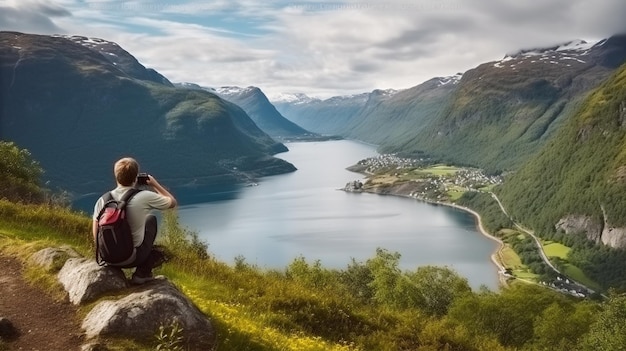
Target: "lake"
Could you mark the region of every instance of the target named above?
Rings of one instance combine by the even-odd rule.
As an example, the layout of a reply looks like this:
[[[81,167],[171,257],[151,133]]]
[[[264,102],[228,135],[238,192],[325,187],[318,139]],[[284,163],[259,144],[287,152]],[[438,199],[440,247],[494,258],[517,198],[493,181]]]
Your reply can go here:
[[[483,284],[493,290],[498,289],[497,270],[489,258],[498,245],[478,232],[474,216],[457,209],[424,203],[410,198],[344,192],[340,190],[347,182],[364,177],[344,169],[364,158],[377,155],[374,146],[352,141],[334,141],[286,143],[290,151],[276,156],[294,164],[299,169],[294,173],[262,178],[257,185],[227,189],[211,194],[195,194],[212,200],[179,207],[180,224],[198,233],[200,239],[208,243],[210,253],[223,262],[233,263],[236,256],[244,256],[245,262],[265,268],[284,268],[300,255],[310,263],[319,260],[324,267],[343,269],[354,259],[362,263],[375,256],[376,248],[382,248],[401,254],[400,265],[403,270],[413,270],[422,265],[448,266],[467,278],[474,289]]]

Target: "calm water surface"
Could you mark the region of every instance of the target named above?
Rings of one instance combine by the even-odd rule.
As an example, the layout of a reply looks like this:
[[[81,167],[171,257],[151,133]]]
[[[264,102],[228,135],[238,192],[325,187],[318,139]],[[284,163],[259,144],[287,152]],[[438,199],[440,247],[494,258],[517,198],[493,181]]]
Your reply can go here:
[[[290,151],[277,156],[294,164],[299,170],[289,174],[263,178],[258,185],[228,191],[214,201],[182,206],[179,210],[180,220],[183,225],[197,232],[200,238],[209,244],[209,251],[220,260],[232,263],[236,256],[242,255],[248,263],[269,268],[284,268],[296,258],[303,255],[309,263],[319,259],[324,267],[345,269],[353,257],[361,263],[375,256],[376,248],[382,248],[401,254],[401,269],[413,270],[422,265],[449,266],[468,279],[474,289],[482,285],[497,290],[497,271],[489,259],[497,244],[477,232],[474,216],[452,208],[423,203],[412,199],[380,195],[348,193],[338,190],[349,181],[363,178],[360,174],[350,172],[344,169],[364,158],[376,155],[375,147],[357,142],[343,140],[335,141],[286,144]]]

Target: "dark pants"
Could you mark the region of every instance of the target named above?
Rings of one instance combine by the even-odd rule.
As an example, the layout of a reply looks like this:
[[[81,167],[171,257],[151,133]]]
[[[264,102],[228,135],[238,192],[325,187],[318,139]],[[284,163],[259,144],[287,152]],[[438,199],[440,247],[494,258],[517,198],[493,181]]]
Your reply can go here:
[[[150,273],[152,269],[152,262],[148,259],[153,248],[157,233],[157,218],[153,215],[146,215],[145,229],[144,240],[137,249],[136,257],[135,261],[132,265],[137,267],[137,272],[142,273],[144,276]]]
[[[145,225],[144,240],[136,249],[136,254],[135,261],[129,264],[119,267],[122,268],[128,268],[137,267],[136,271],[144,276],[150,274],[152,269],[152,263],[149,259],[153,248],[157,233],[157,218],[153,215],[146,215]]]

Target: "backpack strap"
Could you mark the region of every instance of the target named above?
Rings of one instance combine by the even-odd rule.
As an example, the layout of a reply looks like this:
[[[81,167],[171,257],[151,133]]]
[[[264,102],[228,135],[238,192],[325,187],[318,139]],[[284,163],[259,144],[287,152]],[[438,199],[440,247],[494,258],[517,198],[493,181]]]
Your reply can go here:
[[[129,201],[133,197],[142,190],[136,188],[132,188],[126,191],[120,200],[120,206],[118,207],[120,210],[124,209]],[[102,195],[103,202],[104,204],[97,217],[98,221],[106,209],[108,203],[112,201],[115,201],[113,197],[111,192],[108,192]]]
[[[135,188],[131,188],[124,194],[120,200],[120,207],[119,205],[120,210],[124,209],[129,201],[138,193],[143,190]]]

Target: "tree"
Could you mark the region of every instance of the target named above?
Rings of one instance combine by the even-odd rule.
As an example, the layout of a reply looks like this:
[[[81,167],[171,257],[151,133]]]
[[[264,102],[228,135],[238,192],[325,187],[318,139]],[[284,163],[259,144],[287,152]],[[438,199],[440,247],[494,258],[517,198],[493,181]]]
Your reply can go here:
[[[449,309],[448,317],[454,322],[464,325],[476,334],[483,334],[495,336],[503,346],[521,347],[533,340],[534,328],[534,320],[541,315],[546,308],[555,302],[562,301],[564,297],[540,287],[523,284],[519,284],[503,290],[498,294],[487,291],[476,295],[472,294],[456,300]]]
[[[581,302],[576,304],[570,304],[554,303],[544,310],[535,322],[534,332],[535,338],[534,344],[537,349],[542,350],[567,351],[577,349],[579,338],[588,332],[590,324],[594,321],[598,309],[597,304],[586,302]]]
[[[39,184],[43,171],[37,162],[32,159],[29,151],[25,149],[20,149],[12,142],[0,141],[0,185],[0,198],[4,198],[11,201],[30,202],[40,202],[43,198],[43,191]]]
[[[401,256],[398,252],[392,253],[384,249],[377,248],[375,257],[366,261],[366,265],[371,272],[373,278],[370,285],[374,293],[373,298],[379,303],[397,307],[406,307],[406,295],[404,299],[398,290],[398,283],[401,278],[401,271],[399,268],[399,260]],[[412,295],[409,292],[408,296]]]
[[[468,283],[467,279],[463,278],[452,270],[446,267],[425,266],[419,268],[415,271],[406,275],[407,281],[415,286],[415,293],[417,294],[413,299],[415,306],[419,308],[428,314],[440,317],[446,314],[450,305],[458,298],[471,293],[471,288]]]
[[[589,333],[583,338],[581,350],[588,351],[603,350],[622,351],[626,350],[626,295],[620,296],[612,296],[608,302],[603,307],[605,308],[599,314],[595,322],[591,324]]]

